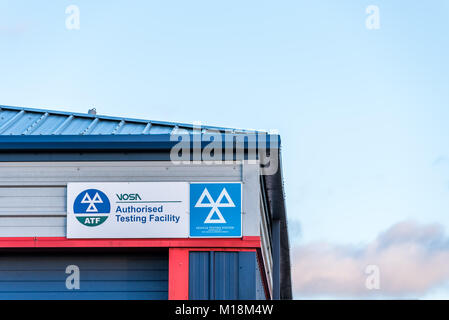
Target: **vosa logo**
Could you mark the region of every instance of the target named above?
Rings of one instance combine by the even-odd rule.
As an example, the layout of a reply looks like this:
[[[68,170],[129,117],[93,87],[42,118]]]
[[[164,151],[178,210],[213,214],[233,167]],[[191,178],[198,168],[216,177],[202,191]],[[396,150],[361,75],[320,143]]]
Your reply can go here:
[[[242,188],[241,183],[190,183],[190,237],[241,237],[242,231],[241,220],[242,222]]]
[[[110,201],[106,195],[102,191],[95,189],[89,189],[82,192],[76,197],[73,208],[73,211],[76,217],[79,222],[86,226],[93,227],[98,226],[102,224],[106,221],[109,216],[111,209]]]

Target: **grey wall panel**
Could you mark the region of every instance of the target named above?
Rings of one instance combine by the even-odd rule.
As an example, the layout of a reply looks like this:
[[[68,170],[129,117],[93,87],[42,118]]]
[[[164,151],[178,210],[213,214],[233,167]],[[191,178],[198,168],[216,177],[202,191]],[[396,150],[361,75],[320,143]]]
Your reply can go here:
[[[63,206],[60,204],[53,206],[49,207],[45,206],[36,206],[32,207],[22,204],[16,207],[6,207],[0,208],[0,216],[55,216],[66,215],[65,205]]]
[[[51,194],[44,196],[38,196],[31,193],[25,194],[17,193],[17,195],[13,196],[4,197],[0,196],[0,208],[15,208],[21,206],[27,207],[28,208],[32,208],[38,206],[48,207],[52,207],[56,203],[63,197],[59,196],[54,196]],[[15,191],[12,187],[10,191]]]
[[[261,195],[260,193],[259,178],[259,166],[251,164],[244,164],[242,168],[243,194],[242,204],[243,212],[242,223],[244,227],[244,232],[246,236],[260,236],[260,229],[261,217],[259,203]]]
[[[44,225],[42,217],[0,217],[0,227],[16,227],[20,228],[29,227],[41,226],[56,227],[65,227],[66,223],[66,217],[45,217],[45,223]]]
[[[66,216],[66,186],[54,187],[49,187],[43,186],[37,187],[5,186],[0,188],[0,218],[12,216]],[[0,227],[4,225],[1,223]],[[0,220],[1,222],[6,220]]]
[[[29,186],[37,185],[52,186],[56,185],[63,186],[68,182],[106,182],[111,181],[115,182],[166,181],[240,181],[242,174],[240,165],[222,165],[218,166],[198,165],[174,165],[169,162],[57,162],[47,162],[9,163],[5,163],[0,163],[0,186]]]
[[[0,201],[2,197],[12,197],[16,196],[25,197],[37,197],[45,196],[66,197],[66,192],[65,188],[57,187],[48,187],[48,186],[44,188],[40,187],[21,187],[15,186],[14,188],[8,187],[0,187]]]
[[[258,165],[176,165],[166,162],[127,161],[129,162],[40,162],[0,163],[0,237],[31,237],[35,236],[46,237],[61,237],[66,235],[65,217],[66,213],[66,185],[70,182],[117,182],[172,181],[205,182],[243,182],[243,231],[245,236],[259,236],[260,214],[259,199],[260,197],[259,174]]]
[[[29,227],[25,228],[21,227],[0,227],[0,237],[66,237],[66,227],[58,227],[38,226],[35,227]]]
[[[43,216],[39,217],[31,216],[32,217],[20,216],[13,217],[9,216],[0,216],[0,237],[17,237],[18,235],[22,237],[32,237],[36,236],[45,237],[64,237],[66,234],[66,216],[58,217]]]

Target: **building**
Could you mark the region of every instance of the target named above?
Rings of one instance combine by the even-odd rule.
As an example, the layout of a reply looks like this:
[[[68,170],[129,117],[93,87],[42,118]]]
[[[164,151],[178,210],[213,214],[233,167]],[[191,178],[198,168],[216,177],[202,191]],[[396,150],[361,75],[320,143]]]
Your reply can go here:
[[[0,106],[0,299],[291,299],[290,257],[280,158],[279,137],[259,132],[212,127],[199,128],[184,124],[101,116],[93,112],[83,114],[15,107]],[[210,153],[224,161],[229,153],[233,161],[200,162],[195,156],[207,150],[212,140],[224,147],[223,154]],[[173,149],[187,141],[189,161],[173,161]],[[265,167],[261,163],[268,156],[277,158],[277,169],[269,174],[264,174]],[[270,146],[269,153],[260,156],[264,145]]]

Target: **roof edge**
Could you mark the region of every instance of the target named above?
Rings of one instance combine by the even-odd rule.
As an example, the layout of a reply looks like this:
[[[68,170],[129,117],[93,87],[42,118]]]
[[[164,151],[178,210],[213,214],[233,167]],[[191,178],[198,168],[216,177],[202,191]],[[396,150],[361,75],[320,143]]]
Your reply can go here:
[[[43,114],[47,113],[51,115],[67,116],[67,117],[71,116],[83,118],[88,119],[97,119],[111,121],[116,121],[118,122],[123,121],[131,123],[147,124],[150,123],[154,125],[164,126],[171,127],[175,127],[194,130],[195,129],[203,129],[219,131],[225,131],[235,133],[266,133],[265,131],[259,130],[251,130],[245,129],[233,128],[195,124],[182,123],[166,121],[142,119],[134,118],[110,116],[97,114],[93,114],[74,112],[63,111],[35,108],[12,106],[0,105],[0,110],[23,111],[33,113],[41,113]]]
[[[198,134],[191,134],[173,134],[131,135],[40,135],[33,136],[19,135],[0,136],[0,151],[28,151],[35,150],[39,151],[50,150],[81,150],[85,151],[92,150],[98,151],[119,150],[133,151],[146,150],[167,150],[171,149],[181,142],[186,143],[190,146],[192,150],[199,147],[204,148],[212,143],[216,143],[215,148],[221,142],[223,150],[231,147],[236,149],[255,150],[264,148],[269,149],[278,149],[280,146],[280,135],[263,135],[262,137],[252,134],[248,135],[232,134],[214,134],[210,133]],[[222,137],[220,142],[216,140],[218,135]]]

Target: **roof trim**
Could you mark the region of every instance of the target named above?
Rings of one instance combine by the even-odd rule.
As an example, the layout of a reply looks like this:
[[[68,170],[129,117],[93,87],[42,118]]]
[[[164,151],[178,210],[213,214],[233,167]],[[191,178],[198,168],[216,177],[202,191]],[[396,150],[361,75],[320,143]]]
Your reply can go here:
[[[279,151],[279,166],[277,172],[272,175],[267,175],[263,176],[264,182],[264,187],[268,200],[269,207],[272,220],[280,220],[280,299],[285,300],[292,300],[291,267],[290,248],[287,216],[285,204],[285,198],[282,171],[282,162],[280,150]]]
[[[81,150],[86,151],[90,150],[101,151],[120,150],[131,151],[154,150],[169,150],[181,141],[190,141],[191,149],[196,148],[201,142],[201,149],[212,143],[210,138],[212,134],[205,133],[205,134],[191,134],[179,135],[163,134],[141,135],[34,135],[18,135],[0,136],[0,152],[9,151],[29,151],[33,150],[38,151],[52,150],[61,151]],[[277,149],[280,147],[280,137],[277,135],[264,135],[263,140],[259,141],[258,135],[252,135],[244,136],[237,134],[221,134],[223,150],[229,148],[229,142],[232,141],[232,147],[235,148],[249,150],[256,150],[263,146],[259,144],[264,143],[267,149],[271,147]],[[269,141],[273,141],[277,142],[271,145]]]

